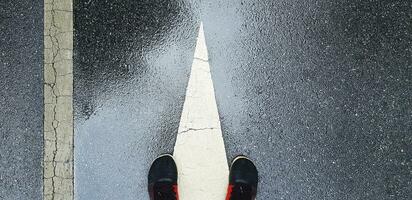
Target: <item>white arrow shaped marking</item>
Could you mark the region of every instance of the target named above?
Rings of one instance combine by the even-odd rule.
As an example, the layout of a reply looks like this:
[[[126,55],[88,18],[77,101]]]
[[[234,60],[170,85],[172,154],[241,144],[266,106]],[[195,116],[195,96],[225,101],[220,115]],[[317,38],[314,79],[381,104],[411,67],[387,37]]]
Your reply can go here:
[[[174,155],[179,171],[179,195],[181,200],[221,200],[225,198],[228,181],[228,169],[226,155],[215,98],[213,83],[211,77],[206,44],[202,24],[199,29],[196,48],[189,81],[183,110],[179,127],[177,139],[174,150]]]

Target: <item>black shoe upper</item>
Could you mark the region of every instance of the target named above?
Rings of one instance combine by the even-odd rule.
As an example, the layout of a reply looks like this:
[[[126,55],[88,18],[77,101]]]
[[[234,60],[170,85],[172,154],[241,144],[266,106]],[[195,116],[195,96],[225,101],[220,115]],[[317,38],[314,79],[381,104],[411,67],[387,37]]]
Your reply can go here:
[[[153,163],[149,171],[148,180],[148,187],[149,193],[151,200],[174,200],[178,199],[177,188],[177,169],[176,165],[172,156],[167,154],[159,157]]]
[[[229,180],[229,189],[228,194],[229,200],[251,200],[255,198],[257,192],[258,178],[258,172],[255,166],[252,161],[247,158],[243,156],[238,156],[234,161],[230,169]]]

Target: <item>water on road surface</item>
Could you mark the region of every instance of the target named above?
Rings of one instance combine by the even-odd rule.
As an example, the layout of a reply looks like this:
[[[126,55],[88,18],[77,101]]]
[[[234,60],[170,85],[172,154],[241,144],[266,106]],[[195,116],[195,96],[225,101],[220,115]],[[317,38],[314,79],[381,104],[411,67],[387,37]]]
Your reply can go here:
[[[74,3],[75,26],[74,72],[75,140],[75,189],[77,199],[147,199],[146,176],[150,163],[158,154],[172,151],[178,128],[195,47],[199,24],[203,24],[213,82],[228,161],[238,154],[246,154],[256,161],[260,176],[258,199],[409,199],[412,193],[411,154],[412,107],[410,99],[412,95],[412,23],[412,6],[410,1],[387,2],[383,1],[244,1],[232,2],[220,0],[204,1],[173,1],[166,3],[159,1],[114,1],[109,2],[87,1]]]

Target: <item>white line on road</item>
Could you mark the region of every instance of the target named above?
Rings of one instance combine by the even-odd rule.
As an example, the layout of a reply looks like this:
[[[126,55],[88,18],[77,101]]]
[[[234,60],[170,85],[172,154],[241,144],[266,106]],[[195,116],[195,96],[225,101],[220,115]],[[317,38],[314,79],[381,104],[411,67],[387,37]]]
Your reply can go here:
[[[199,31],[196,48],[189,81],[186,93],[186,97],[179,127],[177,139],[174,151],[174,155],[179,171],[179,187],[180,199],[185,200],[221,200],[225,198],[228,181],[228,169],[225,150],[215,98],[214,90],[209,67],[208,56],[202,24],[201,23]]]

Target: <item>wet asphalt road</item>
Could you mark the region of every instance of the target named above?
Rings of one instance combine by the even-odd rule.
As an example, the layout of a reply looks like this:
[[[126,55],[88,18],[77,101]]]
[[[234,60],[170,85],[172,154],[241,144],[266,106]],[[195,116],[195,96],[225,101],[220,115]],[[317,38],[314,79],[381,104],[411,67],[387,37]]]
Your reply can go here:
[[[149,165],[159,154],[173,151],[176,136],[195,47],[197,23],[196,17],[192,15],[193,5],[187,2],[141,1],[127,0],[117,0],[109,2],[95,1],[77,1],[74,5],[75,24],[74,73],[75,145],[75,199],[148,199],[146,180]]]
[[[203,5],[203,18],[214,82],[228,156],[244,153],[256,160],[261,180],[259,199],[412,199],[412,193],[412,9],[412,1],[243,1],[235,4],[224,1],[212,1]]]
[[[43,1],[3,0],[0,3],[0,125],[0,199],[4,200],[27,199],[39,200],[42,199],[42,184],[43,170],[42,166],[43,146]]]
[[[412,107],[411,103],[412,89],[412,3],[408,1],[241,1],[236,3],[216,0],[207,2],[175,1],[168,3],[161,1],[116,1],[107,2],[85,1],[75,3],[75,47],[74,52],[75,100],[75,187],[77,199],[146,199],[146,173],[152,159],[160,153],[172,151],[182,108],[199,20],[203,20],[216,95],[229,160],[238,154],[246,154],[256,161],[260,174],[259,199],[410,199],[412,195]]]

